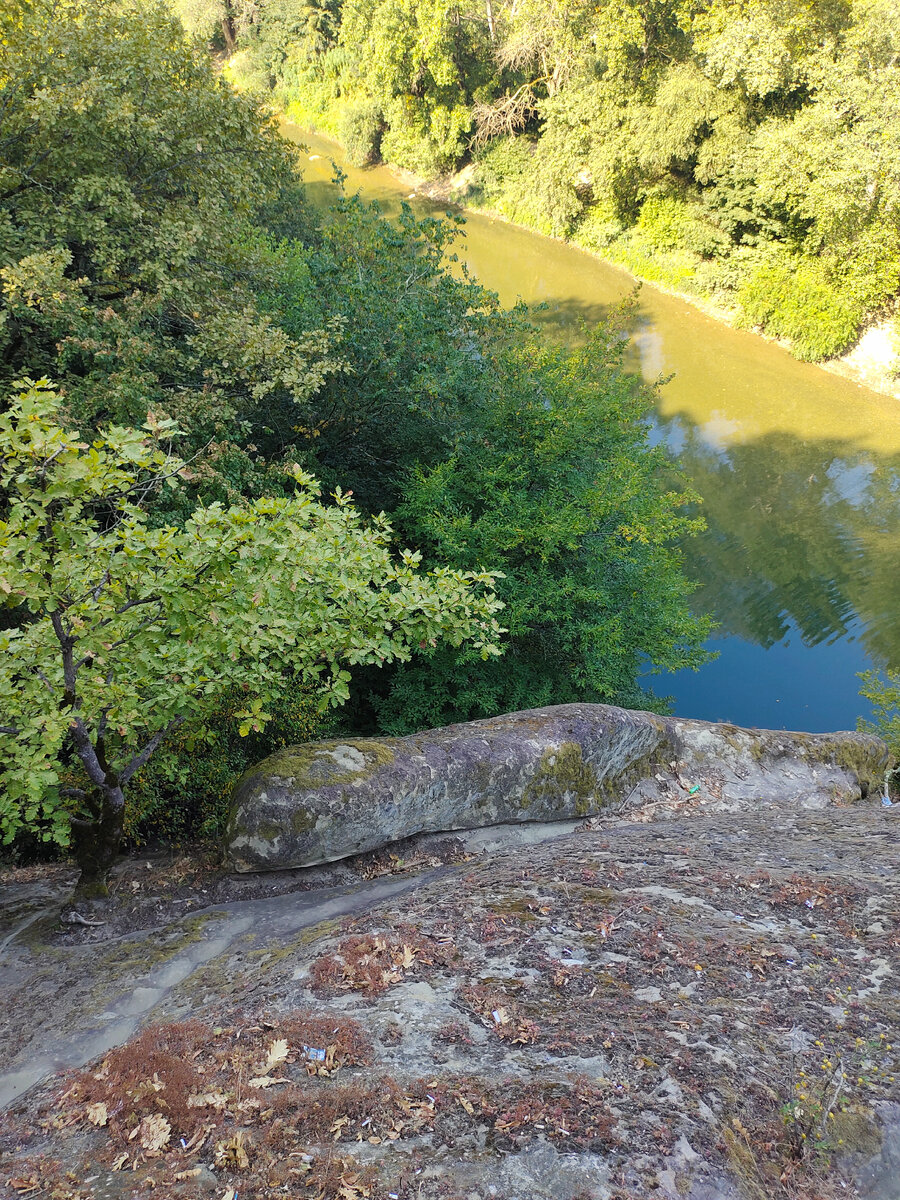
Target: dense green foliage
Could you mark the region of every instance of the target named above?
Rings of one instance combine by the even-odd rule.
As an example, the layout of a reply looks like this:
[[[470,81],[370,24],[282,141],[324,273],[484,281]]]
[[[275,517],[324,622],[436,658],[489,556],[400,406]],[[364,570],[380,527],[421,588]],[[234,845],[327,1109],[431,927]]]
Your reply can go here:
[[[59,424],[59,398],[40,383],[14,397],[0,424],[0,485],[6,492],[6,516],[0,523],[1,593],[27,616],[0,637],[0,783],[0,836],[7,845],[22,827],[42,826],[47,839],[67,844],[70,826],[91,839],[82,867],[90,867],[97,838],[118,843],[125,816],[125,788],[162,741],[191,718],[195,722],[233,696],[253,673],[253,693],[237,713],[245,734],[268,723],[267,704],[278,697],[286,678],[297,680],[327,704],[337,705],[349,698],[350,667],[409,659],[413,647],[470,642],[481,655],[497,654],[496,602],[485,573],[418,569],[419,557],[406,550],[396,560],[389,551],[390,527],[384,517],[365,523],[342,495],[322,506],[316,481],[294,468],[295,494],[229,506],[198,505],[182,528],[148,524],[145,499],[164,486],[174,486],[185,466],[159,443],[176,432],[168,422],[134,431],[114,426],[89,442]],[[69,747],[76,780],[63,782],[60,769]]]
[[[276,750],[328,736],[335,730],[338,717],[334,710],[323,713],[314,692],[295,677],[284,676],[268,705],[265,725],[249,726],[241,714],[247,707],[247,691],[244,684],[217,696],[215,709],[205,709],[202,715],[174,729],[145,766],[135,772],[130,784],[124,818],[124,836],[137,845],[152,838],[214,840],[226,826],[230,803],[235,784],[246,771]]]
[[[271,449],[266,430],[301,420],[322,380],[340,365],[332,350],[341,330],[305,328],[291,338],[259,299],[284,273],[278,250],[267,244],[256,223],[260,199],[290,188],[294,182],[288,150],[268,127],[258,107],[215,79],[209,63],[184,43],[175,22],[143,5],[106,3],[68,9],[62,5],[23,5],[27,20],[0,45],[4,137],[0,181],[0,387],[24,375],[48,375],[63,391],[75,422],[141,424],[149,410],[163,410],[185,430],[189,452],[205,448],[193,467],[233,493],[279,484],[265,479],[246,448],[258,434],[260,448]]]
[[[505,654],[492,664],[447,648],[420,664],[407,664],[392,674],[390,692],[376,703],[383,726],[398,732],[543,704],[607,699],[638,707],[648,701],[637,684],[644,657],[650,653],[671,668],[699,664],[704,657],[692,637],[695,624],[682,603],[687,589],[674,586],[679,561],[672,543],[700,524],[678,515],[677,506],[686,496],[660,498],[657,481],[663,465],[662,453],[647,451],[642,423],[647,400],[619,370],[624,343],[614,329],[601,329],[578,352],[568,353],[526,340],[496,364],[478,421],[458,432],[451,456],[430,469],[422,465],[412,473],[397,518],[407,538],[434,560],[469,565],[490,561],[504,573],[497,583],[507,634]]]
[[[464,199],[488,204],[516,221],[581,242],[657,282],[706,295],[740,310],[745,321],[791,341],[799,357],[817,359],[837,354],[852,343],[867,317],[892,312],[900,292],[900,6],[890,0],[530,0],[283,0],[260,0],[239,44],[236,74],[259,87],[272,87],[281,106],[339,136],[358,162],[378,155],[425,174],[449,170],[473,157],[477,173]]]
[[[883,674],[876,671],[866,671],[861,676],[862,681],[861,694],[873,705],[873,721],[861,720],[858,727],[865,732],[874,732],[886,741],[892,757],[891,768],[885,778],[885,795],[893,795],[895,804],[900,796],[900,701],[900,671],[888,671]]]
[[[446,267],[456,233],[453,221],[388,220],[356,198],[343,198],[326,214],[307,209],[290,150],[257,100],[234,94],[163,6],[127,0],[17,0],[0,24],[0,409],[6,410],[5,571],[19,572],[2,622],[10,651],[26,648],[39,661],[55,613],[78,641],[120,618],[113,561],[136,594],[166,585],[176,607],[148,600],[147,625],[130,626],[116,637],[115,683],[93,668],[110,647],[91,644],[84,660],[81,707],[30,680],[16,701],[22,658],[11,652],[4,677],[5,737],[26,741],[38,757],[9,792],[9,824],[61,837],[79,805],[99,803],[79,778],[93,733],[78,734],[78,721],[102,721],[113,774],[129,773],[128,829],[191,833],[215,827],[226,791],[249,758],[316,729],[313,696],[322,663],[356,727],[401,727],[572,698],[659,704],[637,687],[642,668],[697,664],[707,625],[688,616],[677,541],[695,526],[682,510],[689,497],[661,489],[643,420],[651,397],[622,375],[615,330],[599,333],[580,354],[544,351],[520,312],[502,312],[494,296]],[[34,420],[52,424],[69,471],[53,501],[65,507],[104,454],[119,473],[146,470],[153,436],[179,429],[177,484],[81,502],[38,550],[40,488],[15,500],[23,434],[19,379],[51,378],[62,406],[50,413],[32,396]],[[416,68],[434,73],[420,116],[436,146],[462,134],[436,8]],[[460,647],[487,613],[459,572],[501,571],[509,649],[494,672]],[[266,26],[288,62],[296,38],[320,65],[335,48],[340,12],[335,3],[297,8],[284,0],[282,26]],[[234,39],[261,36],[270,5],[179,5],[206,38],[225,20]],[[236,566],[227,619],[207,590],[225,587],[225,542],[243,528],[255,530]],[[385,512],[401,544],[421,548],[426,576],[387,555]],[[348,557],[338,572],[310,531],[312,560],[305,563],[305,520]],[[361,640],[354,648],[334,623],[330,605],[344,604]],[[430,626],[414,633],[416,604],[430,595]],[[330,501],[313,500],[302,481],[319,478]],[[190,624],[192,636],[167,643],[173,620]],[[372,115],[360,101],[355,126],[362,138]],[[421,670],[400,663],[410,646],[421,654]],[[66,434],[74,428],[92,451],[82,451]],[[365,580],[386,584],[376,597]]]

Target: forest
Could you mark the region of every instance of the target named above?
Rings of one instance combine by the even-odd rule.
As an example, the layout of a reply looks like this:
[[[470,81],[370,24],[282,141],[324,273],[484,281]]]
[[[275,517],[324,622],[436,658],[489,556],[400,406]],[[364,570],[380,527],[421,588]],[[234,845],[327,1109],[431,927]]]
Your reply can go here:
[[[521,310],[504,311],[493,294],[446,268],[458,231],[455,218],[387,221],[376,207],[345,195],[325,214],[306,205],[295,153],[258,97],[236,91],[165,5],[123,0],[17,0],[0,14],[0,821],[4,845],[26,854],[45,844],[74,848],[86,881],[101,890],[122,838],[216,836],[240,772],[274,748],[336,728],[397,733],[539,705],[585,700],[658,708],[646,672],[701,664],[709,622],[690,615],[679,543],[702,523],[647,435],[650,392],[622,371],[623,340],[615,321],[589,332],[575,351],[546,345]]]
[[[457,172],[458,198],[548,234],[564,237],[663,286],[701,297],[745,325],[786,341],[800,359],[823,360],[845,352],[870,322],[894,313],[900,288],[900,8],[890,0],[421,0],[171,0],[188,27],[231,53],[231,74],[241,85],[268,95],[289,115],[335,136],[359,164],[384,159],[428,178]]]

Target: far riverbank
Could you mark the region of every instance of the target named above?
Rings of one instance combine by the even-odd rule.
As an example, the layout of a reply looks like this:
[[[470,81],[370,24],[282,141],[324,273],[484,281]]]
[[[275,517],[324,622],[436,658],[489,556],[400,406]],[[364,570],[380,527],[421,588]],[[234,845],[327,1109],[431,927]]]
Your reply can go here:
[[[612,254],[604,254],[573,239],[555,237],[527,225],[513,221],[492,206],[471,203],[473,171],[471,164],[455,174],[429,179],[392,163],[380,163],[359,170],[386,170],[409,194],[408,199],[418,198],[451,206],[464,214],[480,214],[553,243],[574,247],[598,261],[625,272],[636,282],[691,305],[712,319],[731,328],[741,328],[737,320],[737,310],[724,307],[695,292],[675,288],[641,274],[634,264]],[[809,365],[894,399],[900,399],[900,376],[894,373],[900,365],[896,343],[900,331],[893,329],[896,322],[882,321],[871,324],[854,347],[842,356]],[[343,158],[346,151],[331,131],[323,131],[310,122],[293,122],[288,114],[283,114],[285,124],[307,131],[318,139],[332,144]],[[780,346],[794,357],[787,341],[772,338],[759,329],[745,330],[762,341]]]

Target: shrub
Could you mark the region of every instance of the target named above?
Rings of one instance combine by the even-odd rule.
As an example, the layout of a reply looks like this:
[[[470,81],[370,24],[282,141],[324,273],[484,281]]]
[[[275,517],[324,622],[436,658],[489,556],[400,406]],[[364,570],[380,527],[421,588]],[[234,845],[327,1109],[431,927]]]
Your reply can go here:
[[[857,336],[864,314],[861,306],[849,298],[829,278],[826,267],[820,260],[793,256],[768,258],[752,273],[739,292],[738,301],[746,323],[762,327],[773,336],[790,339],[796,356],[807,361],[815,361],[836,356],[846,349]]]
[[[604,250],[624,231],[625,225],[610,202],[600,201],[591,205],[585,212],[575,232],[575,240],[587,250]]]
[[[671,196],[652,196],[644,202],[637,223],[644,240],[652,247],[662,249],[671,249],[683,244],[685,231],[690,222],[690,217],[686,207],[682,202]]]
[[[382,154],[384,159],[427,178],[437,176],[455,169],[465,151],[468,133],[471,126],[471,112],[466,105],[447,106],[439,104],[429,108],[419,98],[409,95],[402,95],[393,98],[385,107],[385,122],[387,127],[382,138]]]
[[[380,157],[382,137],[385,129],[384,118],[381,108],[377,103],[370,101],[349,104],[341,113],[337,122],[338,139],[345,149],[348,161],[355,166],[365,166],[378,161]]]
[[[643,241],[653,248],[668,250],[685,250],[704,258],[711,258],[725,253],[731,246],[730,239],[723,231],[703,217],[701,209],[672,195],[650,196],[642,206],[637,225]]]
[[[569,175],[567,165],[555,161],[549,153],[540,154],[540,144],[523,135],[497,139],[478,154],[477,161],[477,179],[481,202],[500,212],[506,218],[550,236],[567,237],[572,235],[583,209],[583,204]]]
[[[893,358],[889,366],[889,373],[893,379],[900,379],[900,321],[896,320],[891,324],[890,331],[890,335],[893,351]]]
[[[482,199],[489,204],[498,203],[509,189],[515,190],[531,176],[534,144],[528,137],[498,137],[478,153],[475,160],[477,169],[477,184]]]
[[[873,721],[858,720],[858,727],[861,731],[875,733],[886,742],[891,753],[893,764],[900,763],[900,671],[889,671],[883,676],[877,671],[870,670],[859,675],[862,683],[859,693],[873,705]],[[900,774],[893,773],[895,791],[900,781]]]
[[[158,838],[186,838],[217,839],[224,831],[232,791],[243,773],[255,763],[280,748],[325,736],[334,720],[319,713],[315,696],[295,680],[287,680],[276,703],[268,705],[272,720],[261,733],[246,729],[237,713],[248,706],[248,693],[237,687],[211,720],[189,722],[178,731],[166,753],[154,758],[132,781],[125,830],[128,839],[137,844]]]

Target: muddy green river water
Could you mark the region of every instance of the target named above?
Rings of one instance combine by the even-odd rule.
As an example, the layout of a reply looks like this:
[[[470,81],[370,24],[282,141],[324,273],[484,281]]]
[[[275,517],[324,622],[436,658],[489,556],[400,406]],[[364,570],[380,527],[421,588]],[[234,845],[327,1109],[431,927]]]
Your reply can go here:
[[[703,498],[708,530],[685,546],[687,574],[699,584],[693,603],[698,611],[711,612],[720,625],[710,644],[720,657],[700,671],[660,676],[649,681],[657,693],[673,695],[677,714],[754,726],[822,731],[852,727],[869,706],[858,695],[857,673],[871,666],[900,666],[900,402],[793,359],[783,349],[748,332],[731,329],[683,301],[644,286],[634,318],[629,368],[650,380],[672,375],[661,391],[652,436],[667,445]],[[634,287],[630,275],[580,250],[482,214],[471,213],[458,252],[474,276],[510,305],[518,299],[547,306],[537,317],[550,337],[574,337],[582,321],[599,319]],[[301,158],[312,199],[324,203],[331,189],[332,159],[347,173],[346,187],[394,212],[410,190],[385,169],[354,170],[333,143],[285,124],[287,137],[306,144]],[[441,211],[432,201],[411,198],[415,211]]]

